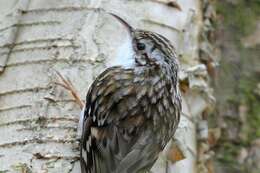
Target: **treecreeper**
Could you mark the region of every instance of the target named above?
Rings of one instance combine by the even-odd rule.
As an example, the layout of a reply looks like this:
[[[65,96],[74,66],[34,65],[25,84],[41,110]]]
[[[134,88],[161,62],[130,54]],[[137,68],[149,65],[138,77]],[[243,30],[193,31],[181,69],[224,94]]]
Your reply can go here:
[[[82,173],[139,173],[149,171],[157,159],[159,154],[173,136],[179,124],[181,109],[181,97],[178,78],[179,64],[175,49],[168,39],[161,35],[154,32],[134,28],[116,14],[109,13],[116,19],[125,26],[131,39],[131,44],[134,54],[126,60],[124,56],[119,57],[117,65],[108,68],[99,75],[91,85],[88,91],[81,123],[82,129],[80,147],[80,161]]]

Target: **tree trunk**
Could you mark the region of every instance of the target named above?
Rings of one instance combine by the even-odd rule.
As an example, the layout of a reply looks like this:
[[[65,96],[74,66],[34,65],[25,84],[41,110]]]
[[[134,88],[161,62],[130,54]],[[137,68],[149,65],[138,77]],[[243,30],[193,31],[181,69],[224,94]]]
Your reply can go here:
[[[119,22],[109,15],[105,11],[114,13],[128,21],[132,26],[160,33],[168,38],[177,49],[180,58],[182,69],[180,77],[183,82],[183,114],[179,128],[175,136],[175,141],[170,143],[161,157],[153,168],[153,173],[196,173],[196,125],[194,121],[207,106],[208,85],[204,79],[207,75],[205,66],[200,64],[198,60],[199,35],[202,24],[202,17],[199,0],[182,0],[177,1],[182,10],[181,11],[166,1],[144,0],[140,1],[136,0],[90,0],[86,1],[74,0],[39,0],[35,1],[25,0],[21,1],[11,0],[0,2],[0,119],[0,172],[26,172],[44,173],[51,172],[55,173],[80,172],[78,142],[76,133],[80,109],[66,90],[55,83],[59,81],[56,71],[69,78],[84,101],[88,87],[96,76],[107,66],[120,51],[124,50],[124,45],[128,41],[125,37],[126,31]],[[176,145],[180,150],[179,154],[184,155],[184,159],[174,164],[176,160]]]

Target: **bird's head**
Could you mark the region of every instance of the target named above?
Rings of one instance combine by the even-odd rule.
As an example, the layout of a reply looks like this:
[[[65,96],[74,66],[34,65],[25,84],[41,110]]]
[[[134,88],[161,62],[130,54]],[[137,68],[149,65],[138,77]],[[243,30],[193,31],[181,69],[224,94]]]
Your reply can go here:
[[[109,13],[121,22],[127,29],[131,37],[133,49],[135,53],[135,62],[139,65],[169,65],[175,64],[177,63],[175,50],[173,46],[171,45],[170,41],[161,35],[154,32],[138,29],[136,29],[131,26],[124,20],[115,14]]]

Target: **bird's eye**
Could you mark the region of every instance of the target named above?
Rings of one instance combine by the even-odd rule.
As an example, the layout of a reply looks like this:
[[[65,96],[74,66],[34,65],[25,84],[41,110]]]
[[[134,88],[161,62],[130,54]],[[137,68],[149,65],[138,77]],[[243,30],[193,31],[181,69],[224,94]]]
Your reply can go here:
[[[143,43],[137,43],[137,49],[140,50],[145,50],[145,44]]]

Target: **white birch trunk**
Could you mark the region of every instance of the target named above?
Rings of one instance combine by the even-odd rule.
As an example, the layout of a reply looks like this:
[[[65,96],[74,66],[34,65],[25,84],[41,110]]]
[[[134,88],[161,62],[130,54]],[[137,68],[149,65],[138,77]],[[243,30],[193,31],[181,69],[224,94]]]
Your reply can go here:
[[[126,31],[118,21],[97,8],[117,14],[129,22],[132,26],[158,32],[170,39],[180,55],[182,70],[181,78],[189,81],[189,91],[184,94],[183,105],[183,115],[176,137],[180,144],[186,158],[174,164],[166,161],[166,150],[153,169],[153,173],[192,173],[196,172],[196,130],[194,122],[197,116],[206,108],[207,104],[202,90],[207,91],[207,84],[203,78],[207,75],[204,66],[198,64],[198,39],[202,20],[199,0],[177,0],[183,11],[179,11],[175,8],[150,0],[64,0],[0,0],[0,130],[0,172],[66,173],[70,172],[75,173],[80,173],[78,160],[79,156],[78,143],[76,139],[76,132],[80,108],[74,102],[68,92],[53,83],[59,81],[55,69],[71,80],[84,100],[88,87],[96,76],[105,68],[122,47],[120,45],[125,42]],[[168,148],[172,149],[170,143]]]

